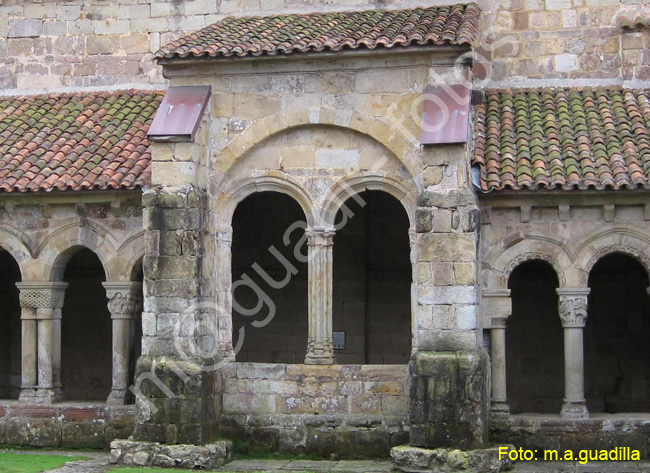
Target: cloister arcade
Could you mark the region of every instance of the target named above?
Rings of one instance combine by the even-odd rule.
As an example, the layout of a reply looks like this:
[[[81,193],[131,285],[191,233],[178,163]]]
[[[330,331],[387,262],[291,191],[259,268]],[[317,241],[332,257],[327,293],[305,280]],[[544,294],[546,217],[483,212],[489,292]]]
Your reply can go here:
[[[411,353],[411,270],[408,231],[408,218],[400,203],[389,194],[379,191],[364,191],[343,202],[344,210],[338,210],[334,224],[336,235],[330,238],[331,255],[329,260],[332,284],[327,296],[332,302],[331,331],[345,333],[345,346],[336,350],[336,362],[346,364],[407,364]],[[295,223],[305,222],[305,217],[299,205],[286,194],[268,191],[252,194],[239,203],[233,217],[232,273],[233,287],[233,346],[238,344],[237,335],[260,297],[253,288],[268,291],[272,305],[273,321],[247,333],[241,349],[234,357],[238,361],[302,363],[306,355],[308,335],[308,298],[315,296],[308,293],[310,262],[300,234],[305,228],[301,226],[295,235],[295,244],[288,244]],[[247,277],[254,284],[243,284]]]
[[[540,414],[580,420],[598,414],[649,413],[648,388],[650,378],[648,346],[650,315],[647,247],[648,239],[643,229],[612,225],[591,232],[583,238],[566,239],[569,235],[540,234],[513,241],[487,252],[483,261],[484,280],[495,289],[483,288],[484,320],[489,330],[492,374],[491,414],[494,420],[522,414]],[[570,228],[574,235],[586,229],[577,225]]]
[[[118,405],[135,402],[127,390],[134,377],[135,361],[140,353],[142,297],[142,230],[137,231],[139,209],[135,207],[114,209],[115,215],[106,215],[106,206],[97,205],[72,207],[61,203],[56,210],[62,213],[77,214],[76,218],[49,223],[49,215],[42,216],[47,230],[22,231],[7,222],[8,215],[2,214],[3,223],[0,232],[0,292],[2,296],[0,315],[2,352],[0,356],[0,399],[18,399],[27,403],[48,404],[61,401],[66,402],[88,401]],[[34,214],[44,209],[32,205],[16,205],[13,220],[19,225],[25,214]],[[91,218],[99,213],[103,219]]]

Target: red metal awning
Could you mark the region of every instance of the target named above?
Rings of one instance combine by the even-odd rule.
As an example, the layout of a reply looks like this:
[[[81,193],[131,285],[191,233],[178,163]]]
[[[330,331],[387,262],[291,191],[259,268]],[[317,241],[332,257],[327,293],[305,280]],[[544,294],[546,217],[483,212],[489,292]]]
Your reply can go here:
[[[471,95],[469,86],[459,84],[452,85],[428,86],[425,91],[421,129],[421,143],[425,145],[434,144],[465,143],[468,139],[469,113],[471,102]]]
[[[169,87],[160,105],[149,130],[148,135],[152,141],[192,141],[204,112],[211,92],[210,86],[183,86],[179,87]]]

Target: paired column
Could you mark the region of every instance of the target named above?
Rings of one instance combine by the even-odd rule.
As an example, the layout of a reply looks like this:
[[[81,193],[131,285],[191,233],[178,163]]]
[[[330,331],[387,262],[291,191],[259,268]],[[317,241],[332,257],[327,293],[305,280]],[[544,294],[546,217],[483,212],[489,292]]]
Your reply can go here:
[[[557,292],[559,297],[559,313],[564,329],[565,390],[565,397],[561,412],[562,418],[588,418],[589,416],[584,395],[584,365],[583,332],[588,315],[588,305],[587,298],[590,288],[558,288]]]
[[[58,282],[21,282],[16,284],[20,291],[20,296],[22,328],[22,376],[20,400],[28,402],[43,403],[52,403],[61,401],[61,310],[63,306],[65,293],[68,283]]]
[[[111,314],[112,324],[112,389],[107,400],[107,405],[124,405],[129,382],[129,361],[133,346],[133,333],[132,326],[137,315],[141,310],[141,298],[142,284],[138,282],[103,282],[108,300],[108,308]]]
[[[491,371],[491,391],[490,414],[493,419],[502,418],[508,418],[510,414],[509,406],[507,402],[506,379],[506,340],[505,335],[507,318],[511,315],[511,302],[509,288],[483,292],[486,315],[490,321],[490,349]]]
[[[308,345],[305,364],[316,364],[325,365],[334,363],[332,312],[333,271],[333,247],[334,229],[315,228],[307,230],[308,242],[308,277],[309,297],[308,304],[309,332]]]

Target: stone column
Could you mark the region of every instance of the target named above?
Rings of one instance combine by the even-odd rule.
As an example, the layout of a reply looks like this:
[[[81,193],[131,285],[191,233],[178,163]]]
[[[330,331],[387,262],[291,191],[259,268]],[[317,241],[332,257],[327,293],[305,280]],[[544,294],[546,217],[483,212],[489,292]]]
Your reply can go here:
[[[217,281],[217,323],[218,339],[220,354],[224,360],[233,361],[236,359],[233,344],[232,307],[232,228],[229,224],[228,226],[222,226],[217,229],[216,243]]]
[[[37,327],[36,308],[23,306],[21,299],[21,321],[22,325],[21,344],[22,355],[21,370],[21,390],[19,400],[28,402],[33,401],[36,393],[37,384]]]
[[[138,282],[103,282],[108,300],[108,308],[111,314],[112,324],[112,389],[106,401],[107,405],[124,405],[129,382],[129,357],[131,352],[133,339],[131,331],[132,322],[141,310],[141,296],[142,284]]]
[[[305,363],[325,365],[334,363],[332,311],[333,275],[333,248],[334,229],[317,228],[307,230],[308,242],[308,258],[309,262],[308,277],[309,297],[308,301],[309,311],[309,332],[308,345]]]
[[[588,316],[587,303],[587,297],[591,288],[558,288],[557,292],[559,297],[559,313],[564,329],[565,384],[565,397],[561,412],[562,418],[588,418],[589,416],[584,395],[584,374],[583,331]]]
[[[506,347],[505,334],[507,318],[511,315],[510,289],[483,291],[484,309],[484,314],[490,321],[491,392],[490,415],[492,419],[508,418],[510,413],[507,402],[506,377]]]
[[[21,400],[39,403],[52,403],[61,401],[61,310],[63,306],[65,293],[68,283],[58,282],[22,282],[16,284],[20,291],[20,301],[22,309],[23,328],[22,343],[22,362],[23,370]]]
[[[507,402],[506,383],[506,350],[505,331],[507,318],[493,318],[491,332],[491,370],[492,374],[491,383],[491,398],[490,413],[492,418],[504,417],[508,417],[510,413]]]

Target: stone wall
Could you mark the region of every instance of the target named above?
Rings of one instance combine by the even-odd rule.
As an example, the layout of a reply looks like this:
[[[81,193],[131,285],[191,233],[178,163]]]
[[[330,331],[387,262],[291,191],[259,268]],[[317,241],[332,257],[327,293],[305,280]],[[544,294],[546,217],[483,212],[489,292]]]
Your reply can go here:
[[[391,447],[408,441],[409,374],[407,365],[344,365],[322,366],[248,363],[232,363],[223,368],[223,416],[224,432],[236,438],[284,452],[299,453],[306,452],[326,456],[333,454],[344,456],[386,456]]]
[[[141,1],[136,4],[129,0],[106,3],[96,0],[25,2],[18,0],[5,0],[0,7],[0,89],[34,90],[67,87],[103,87],[130,84],[142,87],[163,85],[162,69],[153,62],[153,53],[163,45],[230,15],[243,15],[369,8],[405,8],[427,4],[414,0],[387,3],[379,0],[342,0],[337,2],[298,0],[231,0]],[[650,81],[650,65],[647,53],[650,37],[647,29],[625,30],[616,25],[618,12],[639,9],[643,4],[618,0],[480,0],[479,4],[485,13],[482,19],[480,57],[475,73],[480,80],[486,77],[497,82],[520,82],[527,78],[543,81],[571,79],[615,81]],[[443,0],[439,4],[454,2]]]
[[[89,448],[107,448],[112,440],[117,438],[124,439],[129,437],[133,431],[135,412],[135,406],[109,407],[105,405],[79,404],[72,404],[45,406],[6,402],[0,403],[0,444],[40,447]]]
[[[508,429],[492,432],[491,439],[495,442],[511,442],[515,447],[539,451],[548,450],[555,450],[559,452],[572,451],[574,455],[578,455],[581,450],[611,450],[621,447],[628,447],[629,451],[638,450],[642,458],[647,458],[650,448],[648,441],[648,435],[650,431],[650,417],[646,414],[623,415],[607,418],[597,417],[589,419],[571,420],[552,418],[545,418],[538,416],[517,416],[512,418]]]
[[[346,8],[373,7],[384,4],[376,0],[351,0],[337,1],[335,5],[325,0],[314,2],[306,0],[227,0],[143,1],[122,0],[106,2],[100,0],[44,1],[3,0],[0,6],[0,89],[34,90],[67,87],[99,87],[133,85],[138,87],[157,86],[164,83],[161,68],[154,63],[152,55],[161,46],[177,39],[183,35],[200,29],[230,15],[276,13],[280,11],[317,11]],[[410,0],[400,3],[400,7],[423,3]]]
[[[204,278],[205,267],[211,268],[209,255],[213,254],[206,242],[206,214],[207,200],[204,192],[190,186],[162,188],[157,187],[146,192],[143,197],[146,254],[144,260],[144,298],[142,354],[136,367],[135,389],[137,393],[138,414],[134,439],[170,443],[205,444],[214,439],[217,433],[220,410],[220,385],[217,372],[209,366],[219,361],[219,353],[214,344],[215,329],[212,325],[217,319],[214,303],[204,303],[214,290],[212,282]]]
[[[588,80],[608,83],[624,81],[650,81],[650,63],[647,51],[650,41],[650,31],[646,28],[627,30],[617,26],[616,16],[622,11],[633,11],[648,4],[615,0],[506,0],[489,2],[482,5],[486,12],[482,20],[483,44],[478,53],[486,59],[487,77],[501,83],[521,83],[526,79],[537,79],[542,84],[547,84],[554,80],[581,79],[583,83]],[[479,78],[485,78],[484,66],[475,70]]]
[[[267,57],[255,62],[243,61],[192,64],[170,61],[164,70],[172,85],[211,85],[210,111],[203,118],[195,143],[153,143],[153,183],[159,187],[145,194],[148,249],[145,271],[152,287],[173,279],[196,280],[189,292],[171,290],[157,293],[147,292],[144,352],[151,356],[146,369],[158,367],[162,356],[174,358],[177,348],[171,345],[170,328],[178,324],[184,310],[199,301],[217,308],[216,339],[211,341],[224,359],[232,358],[231,248],[233,236],[232,217],[239,203],[255,192],[277,191],[288,195],[300,205],[305,216],[306,234],[315,263],[310,263],[309,308],[308,361],[326,364],[333,362],[327,339],[331,337],[331,271],[329,263],[335,216],[347,198],[367,190],[386,192],[399,201],[408,216],[412,353],[437,351],[449,354],[417,363],[420,388],[409,395],[419,405],[425,403],[431,408],[410,411],[421,428],[420,445],[430,446],[444,438],[462,438],[467,448],[485,443],[485,404],[479,394],[485,391],[484,358],[480,355],[476,299],[477,244],[477,199],[469,187],[469,170],[465,145],[421,147],[419,140],[419,100],[427,84],[440,77],[454,82],[468,70],[451,68],[463,48],[430,52],[394,52],[374,57],[354,53],[306,60]],[[158,394],[154,402],[165,406],[161,413],[142,422],[142,440],[172,439],[164,429],[178,411],[174,404]],[[200,231],[195,254],[183,251],[176,237],[189,230]],[[427,388],[443,370],[452,370],[449,382],[455,387],[451,393]],[[217,408],[203,387],[186,395]],[[267,315],[266,310],[249,318],[250,325],[258,326]],[[332,436],[339,448],[347,448],[344,436]],[[450,404],[463,407],[453,412],[444,407]],[[211,421],[214,428],[218,423],[218,409]],[[309,397],[307,387],[300,392],[301,397]],[[190,203],[189,195],[201,196]]]
[[[38,196],[24,194],[3,196],[0,212],[0,247],[9,252],[20,268],[23,282],[62,280],[67,262],[80,249],[84,247],[96,253],[102,263],[106,279],[115,281],[120,280],[129,281],[139,270],[139,264],[144,252],[144,241],[142,227],[141,191],[79,193]]]

